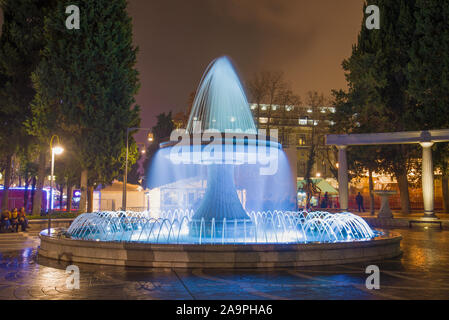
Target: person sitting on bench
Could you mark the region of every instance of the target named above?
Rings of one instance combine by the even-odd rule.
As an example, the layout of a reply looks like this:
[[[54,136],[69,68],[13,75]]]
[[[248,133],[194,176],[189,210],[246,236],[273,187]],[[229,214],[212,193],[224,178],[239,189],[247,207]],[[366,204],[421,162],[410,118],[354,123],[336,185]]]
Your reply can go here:
[[[11,225],[10,222],[9,217],[10,219],[10,213],[8,210],[4,210],[1,214],[0,229],[1,230],[8,231]]]
[[[10,214],[10,223],[12,227],[13,232],[18,232],[19,223],[18,222],[18,212],[17,208],[14,208],[12,212]]]
[[[27,228],[28,224],[28,219],[26,219],[26,214],[25,209],[26,208],[22,207],[19,212],[18,215],[18,222],[21,227],[22,232],[25,232]]]

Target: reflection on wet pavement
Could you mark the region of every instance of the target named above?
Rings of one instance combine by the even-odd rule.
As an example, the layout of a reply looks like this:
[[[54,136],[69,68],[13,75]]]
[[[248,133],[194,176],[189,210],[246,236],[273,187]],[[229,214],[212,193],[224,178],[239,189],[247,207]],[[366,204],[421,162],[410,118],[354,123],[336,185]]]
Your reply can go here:
[[[381,271],[380,290],[368,290],[365,286],[367,264],[356,264],[321,267],[310,267],[291,270],[262,271],[258,270],[163,270],[78,264],[80,271],[80,290],[68,290],[66,283],[68,275],[65,271],[67,264],[37,257],[37,248],[39,241],[36,234],[0,234],[0,299],[240,299],[430,299],[449,299],[449,231],[417,228],[395,230],[403,235],[402,248],[404,252],[402,257],[377,263]]]

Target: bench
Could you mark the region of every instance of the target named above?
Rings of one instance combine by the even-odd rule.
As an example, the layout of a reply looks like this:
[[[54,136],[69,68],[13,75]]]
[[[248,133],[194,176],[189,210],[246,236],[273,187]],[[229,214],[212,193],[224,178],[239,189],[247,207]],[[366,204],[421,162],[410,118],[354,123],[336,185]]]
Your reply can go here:
[[[442,228],[443,230],[442,221],[438,220],[410,220],[409,223],[409,228],[411,228],[413,223],[426,223],[435,224],[439,224],[441,230]]]

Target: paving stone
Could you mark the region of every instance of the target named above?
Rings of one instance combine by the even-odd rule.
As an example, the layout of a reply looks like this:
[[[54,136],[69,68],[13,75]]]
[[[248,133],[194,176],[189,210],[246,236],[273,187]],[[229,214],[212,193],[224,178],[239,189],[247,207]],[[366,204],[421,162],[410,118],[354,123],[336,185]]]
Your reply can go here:
[[[306,267],[290,270],[261,271],[257,270],[162,270],[80,264],[80,290],[69,290],[66,285],[67,275],[65,271],[67,264],[52,260],[39,258],[37,254],[38,239],[37,233],[15,234],[0,234],[0,299],[175,299],[235,299],[239,300],[252,299],[449,299],[449,230],[416,228],[410,229],[399,229],[395,230],[403,235],[402,248],[404,253],[401,258],[387,260],[377,264],[381,272],[381,290],[368,290],[365,286],[367,264],[357,264],[315,267]]]

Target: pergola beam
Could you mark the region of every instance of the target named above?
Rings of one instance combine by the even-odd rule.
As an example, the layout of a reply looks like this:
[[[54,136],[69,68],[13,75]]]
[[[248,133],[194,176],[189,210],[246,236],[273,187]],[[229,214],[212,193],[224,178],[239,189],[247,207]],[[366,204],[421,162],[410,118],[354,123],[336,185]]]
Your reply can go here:
[[[449,129],[443,129],[441,130],[418,131],[402,132],[381,133],[363,134],[344,134],[338,135],[334,134],[326,135],[326,145],[371,145],[394,144],[411,144],[425,142],[442,142],[449,141]]]

